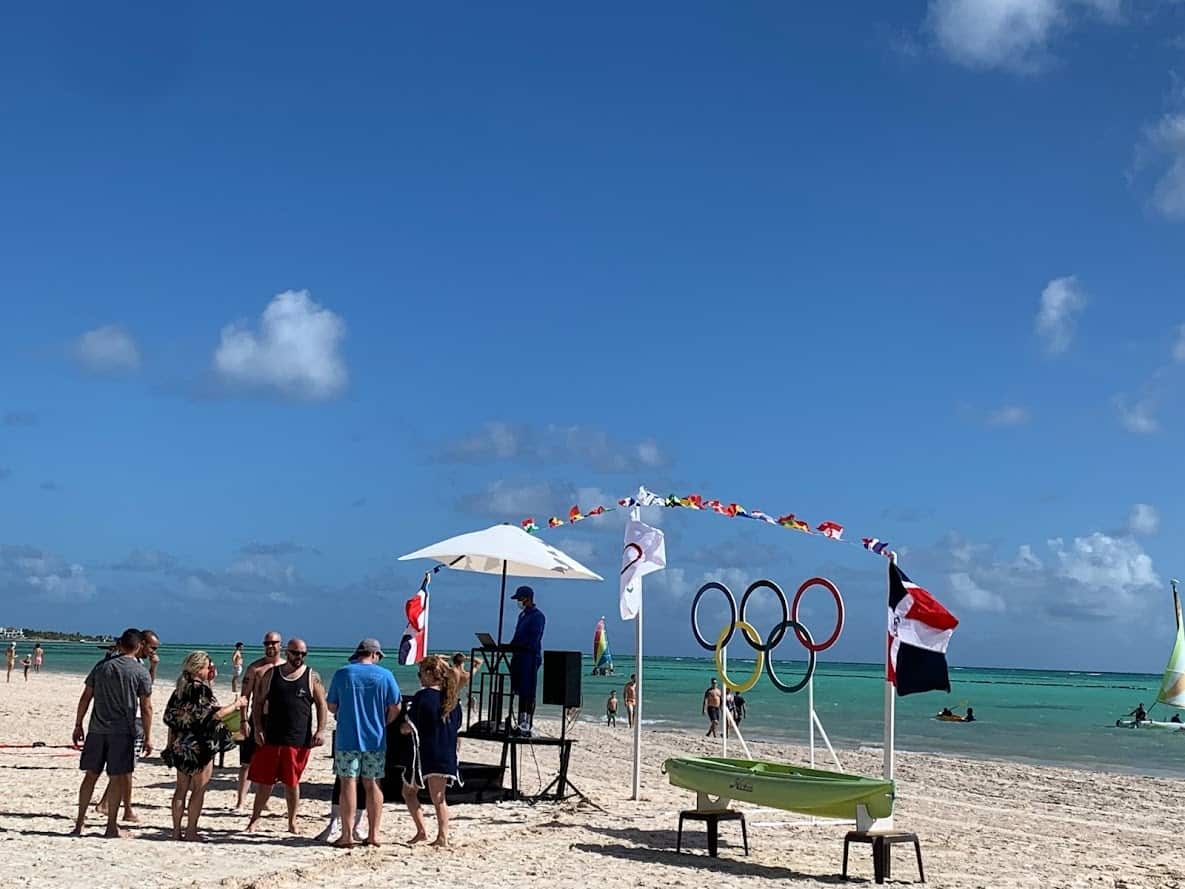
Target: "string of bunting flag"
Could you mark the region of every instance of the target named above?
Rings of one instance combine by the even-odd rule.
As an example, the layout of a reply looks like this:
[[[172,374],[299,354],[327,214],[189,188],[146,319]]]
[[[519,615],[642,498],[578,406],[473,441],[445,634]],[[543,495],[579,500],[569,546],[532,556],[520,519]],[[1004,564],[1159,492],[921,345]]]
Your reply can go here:
[[[615,505],[598,505],[584,512],[578,505],[573,505],[565,519],[554,515],[545,522],[549,528],[578,523],[584,519],[635,506],[644,507],[681,508],[713,512],[729,518],[744,518],[754,520],[810,535],[818,535],[835,542],[856,543],[843,538],[845,526],[833,521],[824,521],[813,528],[810,523],[790,513],[777,518],[759,510],[749,510],[735,502],[726,503],[713,499],[704,499],[698,494],[660,496],[641,486],[635,496],[620,498]],[[865,537],[859,542],[865,549],[891,559],[896,555],[887,542],[874,537]],[[520,521],[521,528],[532,534],[540,529],[533,516]]]

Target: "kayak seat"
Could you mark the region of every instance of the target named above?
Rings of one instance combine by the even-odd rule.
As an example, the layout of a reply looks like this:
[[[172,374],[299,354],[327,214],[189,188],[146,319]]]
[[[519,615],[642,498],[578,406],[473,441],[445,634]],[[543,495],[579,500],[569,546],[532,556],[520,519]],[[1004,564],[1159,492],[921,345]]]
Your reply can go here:
[[[744,812],[733,809],[705,810],[694,809],[681,811],[679,816],[676,853],[681,852],[681,846],[684,820],[701,821],[706,821],[708,853],[710,857],[718,857],[718,833],[720,821],[740,820],[741,826],[744,852],[746,856],[749,854],[747,838],[747,828]]]
[[[891,874],[891,845],[899,843],[913,843],[917,859],[919,882],[925,882],[920,843],[915,833],[905,831],[891,830],[889,831],[850,831],[845,835],[844,844],[842,878],[847,881],[849,846],[852,842],[871,844],[872,848],[874,879],[877,884],[883,884]]]

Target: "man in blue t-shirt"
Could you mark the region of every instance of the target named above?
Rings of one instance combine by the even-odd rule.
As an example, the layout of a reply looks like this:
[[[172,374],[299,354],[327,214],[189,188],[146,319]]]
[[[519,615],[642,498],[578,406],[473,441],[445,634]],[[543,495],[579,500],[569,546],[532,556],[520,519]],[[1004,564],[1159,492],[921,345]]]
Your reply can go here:
[[[341,780],[340,810],[342,825],[353,825],[356,805],[357,781],[361,778],[365,792],[369,834],[366,845],[377,846],[383,799],[381,784],[385,771],[387,726],[397,718],[401,708],[399,688],[392,673],[378,664],[384,656],[378,639],[368,638],[360,642],[348,665],[335,672],[327,696],[328,710],[335,715],[337,723],[334,758],[334,772]],[[353,846],[352,830],[343,829],[342,835],[333,845],[344,849]]]

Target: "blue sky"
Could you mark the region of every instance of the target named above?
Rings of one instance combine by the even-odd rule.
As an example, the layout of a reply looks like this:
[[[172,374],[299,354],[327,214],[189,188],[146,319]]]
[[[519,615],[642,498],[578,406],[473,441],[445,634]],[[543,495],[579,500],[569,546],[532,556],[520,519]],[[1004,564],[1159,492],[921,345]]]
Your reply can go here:
[[[613,501],[640,485],[844,524],[846,536],[890,539],[908,571],[963,619],[950,653],[954,663],[1159,671],[1172,633],[1168,581],[1182,566],[1181,440],[1185,363],[1185,3],[1107,0],[936,0],[809,9],[773,3],[618,5],[578,13],[542,3],[505,8],[358,8],[349,19],[313,5],[256,5],[237,11],[75,4],[6,11],[0,28],[1,202],[0,207],[0,622],[100,631],[151,623],[169,640],[233,640],[275,625],[322,645],[397,635],[419,571],[394,557],[456,532]],[[648,644],[655,653],[693,653],[687,605],[703,580],[835,578],[848,600],[848,626],[834,656],[871,662],[882,650],[884,561],[859,549],[742,520],[665,511],[671,569],[647,582]],[[605,613],[616,648],[629,648],[612,584],[539,584],[552,646],[588,648],[594,619]],[[453,573],[437,576],[434,639],[456,645],[497,622],[494,580]],[[621,513],[544,535],[610,578],[619,568]],[[822,598],[807,609],[821,627],[831,619]]]

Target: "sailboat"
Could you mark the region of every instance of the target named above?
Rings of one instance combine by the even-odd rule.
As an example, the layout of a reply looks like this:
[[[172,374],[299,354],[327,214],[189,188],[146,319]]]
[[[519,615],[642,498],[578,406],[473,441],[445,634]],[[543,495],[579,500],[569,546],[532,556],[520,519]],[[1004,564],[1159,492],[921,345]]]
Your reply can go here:
[[[1156,702],[1175,708],[1185,710],[1185,628],[1182,621],[1182,610],[1177,588],[1178,580],[1171,581],[1176,621],[1176,634],[1175,643],[1163,675]],[[1185,730],[1185,723],[1179,722],[1144,719],[1137,722],[1131,718],[1123,718],[1116,721],[1117,727],[1179,731]]]
[[[593,639],[593,658],[594,662],[593,675],[610,675],[613,671],[613,663],[605,629],[605,618],[601,617],[595,627]]]

